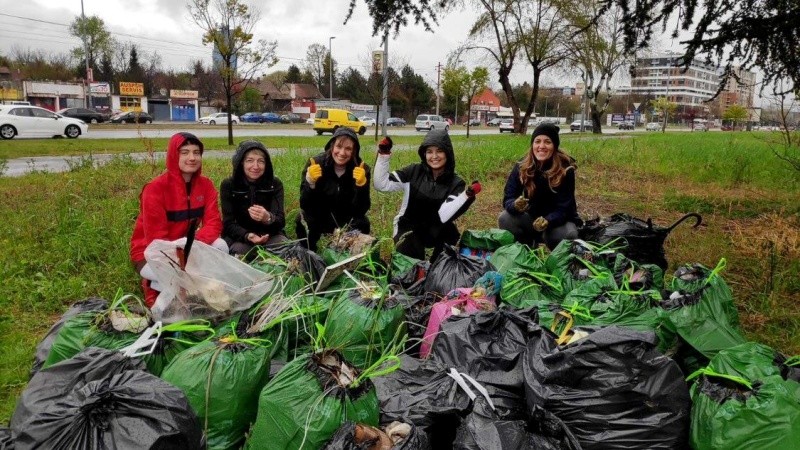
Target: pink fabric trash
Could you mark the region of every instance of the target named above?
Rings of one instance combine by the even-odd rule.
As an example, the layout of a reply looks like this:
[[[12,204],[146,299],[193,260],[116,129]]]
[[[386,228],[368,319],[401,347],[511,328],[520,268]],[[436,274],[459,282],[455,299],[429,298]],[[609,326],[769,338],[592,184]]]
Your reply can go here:
[[[441,325],[447,318],[453,315],[468,315],[482,311],[490,311],[496,309],[495,300],[493,296],[486,297],[486,291],[481,288],[459,288],[453,290],[442,300],[436,303],[432,308],[427,326],[420,347],[420,357],[424,359],[429,357],[436,335],[440,331]]]

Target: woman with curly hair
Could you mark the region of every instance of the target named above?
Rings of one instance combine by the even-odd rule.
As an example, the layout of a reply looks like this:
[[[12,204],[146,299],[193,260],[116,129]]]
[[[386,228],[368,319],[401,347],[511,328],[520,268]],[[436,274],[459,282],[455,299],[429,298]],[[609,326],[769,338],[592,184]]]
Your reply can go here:
[[[562,239],[576,239],[578,235],[577,227],[583,223],[578,215],[575,197],[575,172],[576,166],[574,160],[559,149],[559,127],[548,122],[538,126],[533,132],[530,149],[523,159],[515,164],[507,180],[504,192],[503,205],[504,209],[498,220],[499,227],[511,232],[517,241],[529,245],[544,243],[552,250]]]

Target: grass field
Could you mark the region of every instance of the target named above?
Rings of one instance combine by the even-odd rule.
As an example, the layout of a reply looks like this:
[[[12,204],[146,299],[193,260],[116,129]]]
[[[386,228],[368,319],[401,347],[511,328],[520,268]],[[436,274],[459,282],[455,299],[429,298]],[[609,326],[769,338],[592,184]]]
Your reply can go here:
[[[705,224],[698,229],[680,226],[667,239],[666,247],[671,273],[679,264],[697,262],[713,267],[723,256],[729,262],[723,276],[732,288],[747,336],[790,354],[800,354],[800,228],[800,172],[775,158],[765,135],[744,133],[662,133],[630,136],[563,136],[561,147],[576,158],[579,165],[577,187],[579,212],[585,217],[625,212],[667,226],[687,212],[701,212]],[[89,163],[75,165],[65,174],[36,173],[17,178],[0,177],[0,246],[3,250],[0,260],[0,425],[9,419],[18,396],[27,381],[35,345],[70,303],[92,296],[111,298],[117,290],[138,293],[138,279],[128,260],[128,243],[138,207],[138,195],[145,182],[162,171],[161,163],[135,163],[125,153],[151,148],[162,151],[167,139],[147,143],[135,139],[91,142],[121,156],[109,165],[94,170]],[[495,227],[505,179],[514,161],[524,155],[529,137],[493,136],[454,137],[458,172],[467,180],[482,180],[484,188],[471,210],[458,221],[460,229]],[[287,223],[292,223],[297,212],[300,171],[309,154],[295,148],[321,148],[328,137],[261,139],[268,147],[286,149],[282,155],[274,157],[275,173],[286,184]],[[376,235],[388,236],[401,196],[372,192],[371,217]],[[0,159],[45,143],[54,154],[73,154],[86,140],[3,141],[0,145]],[[208,159],[203,170],[217,184],[230,173],[230,160]],[[393,169],[418,160],[415,151],[395,151],[392,162]],[[421,141],[421,135],[395,138],[399,148],[415,148]],[[364,136],[362,155],[369,162],[374,161],[373,140]],[[207,148],[228,148],[209,138]]]

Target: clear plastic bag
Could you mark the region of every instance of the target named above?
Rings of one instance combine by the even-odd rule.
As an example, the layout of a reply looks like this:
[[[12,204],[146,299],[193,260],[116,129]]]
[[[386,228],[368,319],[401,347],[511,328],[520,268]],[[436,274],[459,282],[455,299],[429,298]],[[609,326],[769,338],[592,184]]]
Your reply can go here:
[[[178,261],[177,248],[182,246],[173,241],[154,240],[145,251],[145,258],[155,274],[162,290],[151,310],[154,319],[167,323],[192,319],[206,319],[211,320],[229,316],[233,313],[247,309],[266,295],[274,286],[274,277],[250,266],[236,258],[199,241],[194,242],[184,270],[180,269]]]

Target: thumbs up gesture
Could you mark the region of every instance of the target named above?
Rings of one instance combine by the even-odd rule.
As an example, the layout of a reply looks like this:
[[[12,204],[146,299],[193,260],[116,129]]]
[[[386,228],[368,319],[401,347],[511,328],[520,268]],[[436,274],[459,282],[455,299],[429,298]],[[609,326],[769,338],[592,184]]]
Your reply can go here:
[[[355,183],[357,187],[361,187],[365,185],[367,181],[366,176],[366,171],[364,167],[364,162],[361,162],[361,164],[353,169],[353,176]]]
[[[307,180],[310,184],[314,184],[321,178],[322,174],[322,167],[312,158],[310,158],[310,166],[308,167],[306,176]]]

